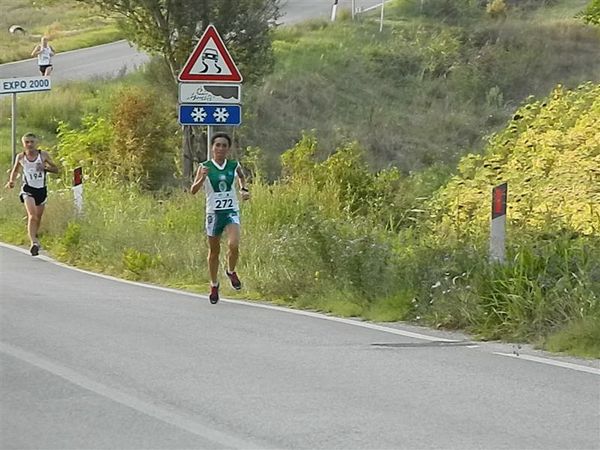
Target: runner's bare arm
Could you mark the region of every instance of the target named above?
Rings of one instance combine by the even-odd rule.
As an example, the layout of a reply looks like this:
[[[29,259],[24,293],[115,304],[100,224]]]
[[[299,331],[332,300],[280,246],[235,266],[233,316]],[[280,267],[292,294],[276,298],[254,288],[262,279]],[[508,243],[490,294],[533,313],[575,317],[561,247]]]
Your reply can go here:
[[[239,185],[242,199],[247,201],[250,197],[250,193],[247,187],[245,174],[244,173],[242,167],[238,164],[236,171]]]
[[[52,159],[48,152],[42,151],[42,157],[44,164],[44,170],[47,172],[56,173],[60,172],[58,167]]]
[[[195,195],[202,186],[206,178],[208,171],[208,169],[202,165],[201,164],[197,171],[195,179],[191,187],[190,192]]]
[[[8,182],[6,183],[5,187],[8,188],[13,188],[14,186],[14,181],[16,176],[21,170],[21,166],[20,162],[23,156],[22,152],[21,154],[17,155],[17,157],[15,161],[15,163],[10,173]]]

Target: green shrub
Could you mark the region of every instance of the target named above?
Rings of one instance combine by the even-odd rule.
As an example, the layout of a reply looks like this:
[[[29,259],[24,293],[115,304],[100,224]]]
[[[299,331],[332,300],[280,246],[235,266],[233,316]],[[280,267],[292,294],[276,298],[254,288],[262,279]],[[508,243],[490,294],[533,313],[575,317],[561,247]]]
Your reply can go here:
[[[600,0],[590,0],[589,4],[586,8],[581,14],[581,16],[585,22],[594,25],[600,25]]]
[[[123,250],[122,261],[124,269],[132,278],[137,279],[147,276],[147,272],[151,269],[153,269],[159,266],[161,262],[161,257],[151,255],[133,248],[127,248]]]
[[[138,183],[145,188],[155,189],[173,179],[176,168],[174,163],[178,152],[169,136],[174,136],[176,132],[175,124],[171,120],[166,106],[155,98],[155,93],[149,92],[142,87],[136,88],[129,87],[116,94],[111,120],[111,124],[113,131],[113,138],[110,149],[110,160],[112,167],[112,172],[119,175],[125,181]]]
[[[583,319],[576,319],[570,322],[561,329],[549,337],[544,343],[545,347],[550,351],[557,352],[567,352],[570,354],[588,358],[597,358],[600,353],[600,314],[596,314],[595,316],[587,317]]]
[[[66,122],[59,122],[57,137],[58,141],[56,147],[57,153],[56,158],[66,170],[70,170],[82,165],[87,180],[91,181],[104,177],[108,171],[104,168],[109,160],[110,147],[113,137],[113,130],[108,119],[89,114],[82,117],[80,128],[75,128]]]
[[[454,236],[458,238],[484,232],[488,226],[491,187],[508,181],[509,189],[508,213],[510,218],[509,230],[527,229],[550,232],[571,231],[588,235],[595,234],[600,230],[600,213],[597,207],[600,202],[600,194],[597,189],[600,182],[600,155],[597,144],[600,122],[600,86],[587,84],[572,92],[559,86],[546,101],[533,101],[518,110],[506,130],[492,137],[486,155],[468,155],[459,162],[458,173],[437,195],[430,207],[440,236]]]
[[[405,14],[416,16],[420,15],[428,18],[451,22],[456,22],[462,20],[467,16],[474,16],[480,14],[479,2],[475,0],[400,0],[398,3],[399,12]]]
[[[175,145],[176,127],[166,110],[166,106],[155,98],[156,93],[140,87],[127,86],[117,91],[114,95],[109,118],[97,113],[85,115],[77,128],[66,122],[60,122],[58,130],[57,156],[64,166],[72,168],[81,165],[91,180],[110,179],[116,182],[137,183],[144,188],[154,189],[172,182],[177,171],[176,160],[178,150]]]

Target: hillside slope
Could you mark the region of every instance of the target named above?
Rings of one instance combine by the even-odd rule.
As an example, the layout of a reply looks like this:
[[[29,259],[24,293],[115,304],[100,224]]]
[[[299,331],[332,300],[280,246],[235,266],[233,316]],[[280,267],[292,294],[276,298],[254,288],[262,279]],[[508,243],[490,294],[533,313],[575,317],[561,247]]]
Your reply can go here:
[[[475,8],[452,17],[422,14],[410,8],[410,0],[392,2],[386,9],[384,31],[380,34],[378,17],[363,17],[361,21],[315,22],[308,26],[287,28],[278,31],[275,42],[277,61],[275,72],[260,87],[249,89],[246,99],[248,118],[242,130],[242,142],[265,149],[271,157],[272,172],[277,173],[276,156],[294,145],[305,131],[314,129],[327,154],[343,141],[356,140],[367,149],[372,164],[379,168],[395,165],[406,172],[441,162],[455,163],[462,154],[483,148],[486,135],[498,130],[529,95],[545,97],[558,83],[571,89],[586,81],[600,81],[600,32],[573,16],[586,2],[553,2],[554,7],[527,9],[509,9],[504,19],[493,19],[481,8]]]

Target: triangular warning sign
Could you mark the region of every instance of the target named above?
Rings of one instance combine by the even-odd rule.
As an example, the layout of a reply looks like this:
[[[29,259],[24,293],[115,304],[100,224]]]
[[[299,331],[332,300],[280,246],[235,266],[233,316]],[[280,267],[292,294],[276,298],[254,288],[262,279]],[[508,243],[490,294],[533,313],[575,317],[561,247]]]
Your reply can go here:
[[[179,81],[227,82],[242,82],[242,77],[226,47],[222,39],[213,25],[209,25],[202,35],[195,48],[189,57],[178,77]]]

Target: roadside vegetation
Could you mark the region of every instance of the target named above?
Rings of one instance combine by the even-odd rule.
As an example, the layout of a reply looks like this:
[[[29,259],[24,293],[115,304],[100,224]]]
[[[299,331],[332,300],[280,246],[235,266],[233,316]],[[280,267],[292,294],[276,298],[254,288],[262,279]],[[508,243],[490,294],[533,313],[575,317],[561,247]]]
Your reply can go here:
[[[275,70],[262,84],[246,88],[247,125],[236,131],[237,154],[252,176],[252,201],[243,206],[243,245],[240,271],[246,285],[244,297],[377,321],[405,320],[435,327],[466,330],[477,338],[530,342],[547,349],[600,358],[600,69],[598,29],[580,22],[548,8],[548,20],[534,2],[526,9],[506,9],[496,18],[484,9],[465,10],[470,14],[414,10],[420,2],[403,1],[389,8],[384,34],[378,34],[378,21],[363,18],[359,24],[318,22],[278,31],[275,41]],[[175,115],[175,94],[160,81],[170,77],[167,68],[155,61],[142,73],[113,82],[79,83],[55,87],[52,92],[20,97],[20,129],[39,133],[64,170],[61,180],[54,180],[41,237],[45,249],[62,261],[120,276],[204,292],[207,287],[202,197],[193,197],[181,189],[180,134]],[[490,188],[505,181],[509,184],[507,264],[488,264]],[[0,240],[25,244],[23,212],[14,192],[0,192]],[[85,167],[85,213],[75,214],[69,185],[71,169],[81,164]],[[9,122],[0,125],[2,147],[7,149]],[[6,170],[11,155],[2,152],[0,163]],[[9,103],[1,103],[1,117],[9,117]]]
[[[74,0],[59,1],[47,0],[34,1],[28,0],[2,0],[2,15],[0,15],[0,64],[30,58],[33,47],[39,43],[40,38],[44,35],[49,37],[51,45],[59,52],[82,48],[115,41],[123,38],[124,34],[118,28],[115,20],[99,15],[99,10],[92,8]],[[21,28],[11,33],[10,28],[14,26]]]

